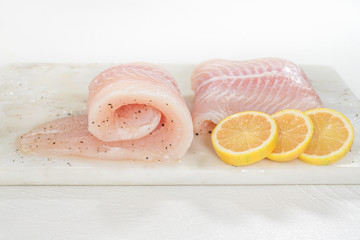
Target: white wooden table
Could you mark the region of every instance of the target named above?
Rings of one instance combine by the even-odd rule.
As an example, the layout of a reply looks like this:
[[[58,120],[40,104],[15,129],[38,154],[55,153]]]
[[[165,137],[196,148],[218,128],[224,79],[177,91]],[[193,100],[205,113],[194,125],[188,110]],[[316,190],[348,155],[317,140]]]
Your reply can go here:
[[[360,53],[360,6],[358,1],[287,1],[283,0],[265,1],[238,1],[234,0],[212,1],[144,1],[121,1],[109,0],[99,1],[71,0],[55,1],[31,0],[0,1],[0,63],[43,62],[121,62],[138,61],[180,63],[196,63],[211,58],[245,59],[268,56],[288,58],[299,64],[321,64],[333,67],[349,85],[356,95],[360,97],[359,71]],[[8,240],[19,239],[236,239],[338,239],[355,240],[360,239],[360,185],[273,185],[269,186],[150,186],[42,187],[6,186],[0,187],[0,239]]]
[[[360,185],[303,186],[182,186],[172,187],[168,186],[150,187],[140,186],[124,187],[0,187],[0,239],[260,239],[340,239],[353,240],[360,238]]]

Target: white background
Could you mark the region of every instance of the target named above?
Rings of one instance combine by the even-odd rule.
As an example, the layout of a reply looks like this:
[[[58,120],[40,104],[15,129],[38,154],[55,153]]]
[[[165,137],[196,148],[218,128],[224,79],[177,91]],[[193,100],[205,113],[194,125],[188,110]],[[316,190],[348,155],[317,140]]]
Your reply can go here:
[[[282,1],[278,0],[232,1],[228,0],[210,1],[129,1],[89,1],[1,0],[0,5],[0,64],[27,62],[66,62],[91,63],[145,61],[156,63],[195,63],[212,58],[221,58],[242,60],[267,56],[287,58],[298,64],[310,64],[329,65],[335,68],[356,94],[360,98],[360,1]],[[360,239],[360,186],[236,186],[230,187],[6,187],[0,188],[0,239],[226,239],[356,239]]]
[[[287,58],[299,64],[320,64],[333,66],[348,83],[355,83],[360,77],[359,69],[360,55],[360,1],[317,1],[309,0],[295,1],[275,0],[271,1],[259,0],[247,1],[225,0],[218,1],[210,0],[155,1],[137,0],[124,0],[120,1],[110,0],[95,1],[91,0],[65,0],[59,1],[37,0],[1,0],[0,5],[0,63],[19,62],[118,62],[147,61],[157,63],[196,63],[212,58],[237,59],[241,60],[267,56]]]

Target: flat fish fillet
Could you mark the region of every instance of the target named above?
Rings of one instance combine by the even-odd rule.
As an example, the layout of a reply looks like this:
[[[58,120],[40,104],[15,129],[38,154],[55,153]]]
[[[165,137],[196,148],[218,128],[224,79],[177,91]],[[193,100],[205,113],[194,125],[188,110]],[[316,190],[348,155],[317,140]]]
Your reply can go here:
[[[317,94],[314,90],[310,81],[307,77],[302,69],[290,61],[274,58],[263,58],[254,60],[244,61],[213,60],[202,63],[193,71],[191,79],[191,85],[195,95],[195,100],[192,115],[195,133],[199,134],[210,131],[224,118],[235,113],[245,111],[259,111],[271,114],[284,109],[297,109],[303,111],[324,106]]]
[[[20,137],[19,141],[22,152],[46,155],[57,155],[76,156],[105,159],[122,159],[152,161],[171,161],[180,159],[188,149],[193,139],[193,127],[190,113],[173,77],[165,70],[157,66],[145,63],[133,63],[118,66],[108,69],[96,76],[89,86],[89,95],[87,105],[89,114],[59,119],[42,125]]]

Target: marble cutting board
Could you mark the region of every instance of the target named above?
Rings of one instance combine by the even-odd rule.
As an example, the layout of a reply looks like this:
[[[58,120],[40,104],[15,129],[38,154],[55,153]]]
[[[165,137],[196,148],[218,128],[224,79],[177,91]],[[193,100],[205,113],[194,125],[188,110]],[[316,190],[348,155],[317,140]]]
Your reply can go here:
[[[358,137],[360,133],[360,102],[342,80],[335,70],[328,66],[312,65],[302,65],[303,68],[313,82],[314,87],[327,107],[335,109],[346,115],[353,124],[355,131],[355,139],[351,151],[345,158],[330,166],[315,166],[304,163],[298,160],[282,163],[274,162],[266,159],[250,166],[238,167],[229,166],[219,160],[212,148],[209,136],[195,136],[193,143],[185,156],[180,161],[173,163],[165,163],[157,162],[153,163],[126,161],[111,161],[91,159],[32,156],[20,153],[17,149],[16,140],[23,133],[44,122],[65,116],[86,113],[87,87],[95,75],[114,64],[15,64],[0,67],[0,185],[231,185],[254,184],[360,184],[360,141]],[[195,65],[163,65],[176,79],[189,108],[192,108],[193,94],[190,88],[190,75]]]

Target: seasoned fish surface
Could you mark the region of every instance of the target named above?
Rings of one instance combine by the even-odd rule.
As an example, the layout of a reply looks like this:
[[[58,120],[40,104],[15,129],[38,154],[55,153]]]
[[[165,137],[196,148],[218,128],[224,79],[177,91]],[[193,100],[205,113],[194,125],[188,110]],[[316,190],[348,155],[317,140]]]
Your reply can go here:
[[[120,65],[106,70],[95,77],[89,86],[88,114],[60,119],[42,125],[20,137],[19,141],[21,149],[25,152],[46,155],[61,155],[120,160],[122,159],[152,161],[173,161],[181,158],[189,147],[193,137],[193,128],[190,113],[173,77],[165,70],[155,65],[144,63],[133,63]]]

